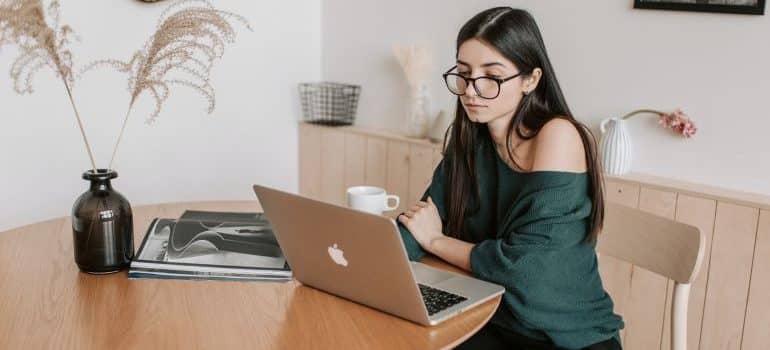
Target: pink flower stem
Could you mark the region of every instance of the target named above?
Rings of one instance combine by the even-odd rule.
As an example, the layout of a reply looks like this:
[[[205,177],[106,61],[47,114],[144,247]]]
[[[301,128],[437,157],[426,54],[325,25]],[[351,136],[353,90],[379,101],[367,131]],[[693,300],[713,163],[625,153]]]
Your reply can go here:
[[[665,114],[661,112],[656,110],[648,109],[640,109],[631,112],[620,118],[624,120],[625,120],[630,118],[631,116],[642,113],[651,113],[659,115]]]

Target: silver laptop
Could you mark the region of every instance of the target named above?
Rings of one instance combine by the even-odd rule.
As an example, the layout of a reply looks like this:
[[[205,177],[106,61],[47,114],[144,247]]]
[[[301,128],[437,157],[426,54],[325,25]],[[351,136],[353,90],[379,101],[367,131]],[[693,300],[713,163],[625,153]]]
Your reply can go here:
[[[304,284],[350,300],[423,325],[435,325],[503,293],[503,287],[480,280],[436,269],[423,264],[409,261],[395,221],[387,217],[362,212],[261,186],[254,185],[254,190],[265,213],[272,225],[279,244],[297,280]]]

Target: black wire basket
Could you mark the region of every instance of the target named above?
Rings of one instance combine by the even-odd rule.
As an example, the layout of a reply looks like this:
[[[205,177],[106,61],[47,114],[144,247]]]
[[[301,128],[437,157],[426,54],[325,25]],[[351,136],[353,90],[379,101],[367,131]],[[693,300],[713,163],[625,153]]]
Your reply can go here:
[[[303,118],[304,122],[333,126],[352,125],[354,121],[360,92],[360,86],[350,84],[331,82],[319,82],[315,83],[303,83],[299,84],[299,91],[301,99]]]

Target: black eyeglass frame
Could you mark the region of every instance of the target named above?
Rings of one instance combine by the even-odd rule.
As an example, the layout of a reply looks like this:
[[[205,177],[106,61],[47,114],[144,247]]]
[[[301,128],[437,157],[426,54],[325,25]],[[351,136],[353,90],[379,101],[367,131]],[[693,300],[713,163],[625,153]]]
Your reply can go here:
[[[448,76],[458,77],[465,80],[467,90],[467,85],[471,85],[474,89],[479,97],[490,100],[498,97],[500,93],[501,89],[501,85],[506,82],[524,74],[524,72],[520,72],[512,76],[505,78],[499,78],[488,76],[482,76],[474,78],[469,78],[457,73],[451,73],[451,71],[458,67],[455,65],[444,73],[443,72],[442,76],[449,91],[454,95],[461,96],[465,95],[465,90],[461,93],[457,93],[452,90],[447,79]],[[484,97],[481,93],[477,87],[475,83],[477,79],[483,79],[494,80],[497,84],[497,94],[493,97]]]

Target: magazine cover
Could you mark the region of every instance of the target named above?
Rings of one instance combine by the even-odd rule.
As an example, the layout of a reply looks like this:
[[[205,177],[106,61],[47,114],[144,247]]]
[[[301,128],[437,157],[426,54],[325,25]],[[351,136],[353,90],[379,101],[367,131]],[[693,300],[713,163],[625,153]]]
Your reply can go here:
[[[132,263],[129,275],[142,276],[148,274],[160,274],[199,277],[207,276],[211,279],[216,276],[225,277],[271,278],[278,279],[291,277],[291,271],[269,227],[269,222],[260,214],[247,214],[252,222],[230,223],[217,222],[208,216],[222,213],[206,212],[196,212],[179,221],[165,218],[157,218],[152,222],[144,239]],[[179,240],[176,258],[170,258],[170,242],[174,234],[184,238]],[[201,222],[197,215],[205,215],[207,221]],[[181,230],[176,227],[181,223],[185,223],[185,227]],[[241,213],[223,213],[240,215]]]
[[[193,211],[186,211],[170,229],[166,253],[167,261],[238,267],[272,268],[277,269],[283,268],[286,262],[269,222],[262,213],[244,213]]]

